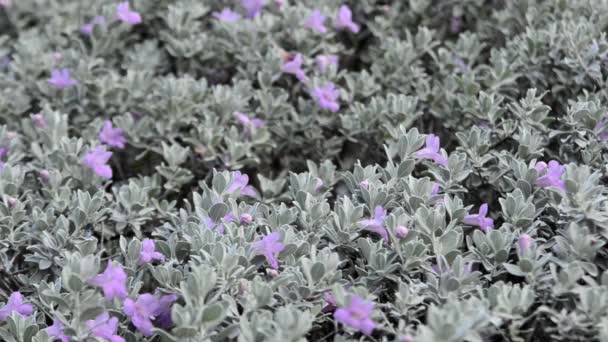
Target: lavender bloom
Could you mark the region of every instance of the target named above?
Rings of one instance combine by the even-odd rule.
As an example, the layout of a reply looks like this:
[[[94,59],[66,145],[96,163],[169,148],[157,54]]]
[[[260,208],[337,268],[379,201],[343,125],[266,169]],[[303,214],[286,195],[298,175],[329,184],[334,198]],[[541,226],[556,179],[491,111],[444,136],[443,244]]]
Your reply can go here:
[[[8,153],[9,152],[9,148],[7,147],[0,147],[0,159],[4,158]]]
[[[430,196],[433,197],[437,196],[439,193],[440,188],[438,183],[436,182],[434,182],[432,192],[431,190]],[[443,204],[444,203],[444,199],[443,198],[439,198],[433,202],[433,205]]]
[[[255,118],[251,119],[245,114],[239,112],[235,112],[234,114],[237,120],[245,129],[249,129],[251,127],[260,128],[264,126],[265,122],[261,119]]]
[[[140,264],[148,263],[154,260],[158,260],[163,262],[165,259],[164,255],[160,253],[155,251],[155,244],[153,240],[149,239],[145,239],[142,241],[139,260]]]
[[[56,69],[51,72],[51,77],[48,81],[48,83],[54,86],[58,89],[64,89],[78,84],[78,82],[71,77],[69,69]]]
[[[125,1],[117,5],[116,14],[119,20],[126,23],[131,25],[135,25],[141,23],[142,19],[140,14],[134,11],[131,11],[129,7],[129,2]]]
[[[50,179],[50,173],[48,170],[44,169],[38,173],[40,180],[44,183],[48,183]]]
[[[58,339],[62,342],[69,342],[71,341],[71,337],[64,334],[64,326],[58,319],[54,319],[52,325],[47,328],[46,329],[47,334],[55,340]]]
[[[303,62],[302,55],[299,53],[294,57],[283,64],[281,68],[282,72],[295,75],[298,80],[302,82],[306,81],[307,77],[301,67]]]
[[[32,121],[35,127],[42,129],[44,129],[48,127],[48,125],[43,115],[39,113],[37,114],[35,114],[31,115]]]
[[[608,118],[604,118],[598,122],[594,129],[595,132],[599,139],[603,141],[608,139]]]
[[[118,128],[113,128],[111,120],[106,120],[100,133],[99,136],[100,141],[113,147],[121,149],[125,148],[126,139],[123,135],[122,129]]]
[[[427,146],[416,152],[416,157],[420,159],[427,159],[432,160],[438,164],[443,166],[447,168],[448,164],[447,159],[443,155],[439,153],[440,146],[440,142],[439,138],[433,134],[429,134],[426,138],[426,145]]]
[[[339,10],[335,19],[335,27],[339,29],[348,29],[354,33],[358,33],[360,29],[359,25],[352,21],[352,13],[350,9],[347,5],[342,5]]]
[[[334,312],[337,308],[337,305],[334,298],[333,297],[330,292],[325,292],[324,295],[324,297],[328,305],[323,308],[322,311],[324,313],[330,312]]]
[[[366,178],[366,180],[361,181],[359,184],[360,187],[367,190],[369,187],[369,182]]]
[[[403,226],[397,226],[395,230],[395,236],[396,234],[397,238],[402,239],[406,238],[409,233],[409,231],[407,227]]]
[[[105,23],[105,17],[103,16],[96,16],[92,21],[82,26],[80,30],[81,33],[88,36],[92,34],[94,29],[95,24],[96,25],[104,25]]]
[[[235,217],[233,213],[228,213],[220,220],[223,222],[217,222],[213,221],[210,217],[207,217],[203,218],[203,223],[208,229],[212,230],[216,230],[218,234],[224,234],[225,228],[224,223],[226,222],[230,222],[235,220]]]
[[[385,242],[388,242],[388,234],[386,229],[383,225],[385,219],[387,214],[386,210],[381,206],[375,206],[374,216],[373,218],[359,221],[359,223],[363,229],[368,231],[377,233],[381,235]]]
[[[334,317],[338,322],[356,329],[367,335],[371,335],[376,325],[376,323],[371,319],[374,303],[370,301],[366,301],[360,297],[353,295],[350,299],[348,306],[344,308],[340,308],[335,311]]]
[[[154,326],[152,322],[161,312],[161,304],[158,298],[151,294],[142,294],[134,301],[128,297],[124,303],[124,312],[131,320],[134,326],[145,336],[151,336]]]
[[[33,306],[29,304],[24,303],[22,294],[19,292],[12,292],[7,302],[0,310],[0,321],[4,321],[14,312],[22,316],[29,316],[33,311]]]
[[[338,56],[334,55],[320,55],[315,58],[316,62],[319,72],[324,73],[325,73],[329,66],[332,65],[336,67],[337,69],[338,65]]]
[[[270,266],[275,270],[279,268],[279,263],[276,258],[279,253],[285,248],[284,244],[280,242],[281,236],[279,232],[274,232],[264,237],[262,240],[252,243],[252,249],[253,253],[257,255],[263,255],[266,259]]]
[[[324,183],[322,179],[320,178],[316,178],[315,191],[317,192],[321,191],[324,185]]]
[[[316,9],[311,12],[311,13],[306,20],[304,24],[305,27],[313,30],[319,33],[326,33],[327,29],[324,25],[324,23],[327,18],[322,14],[320,10]]]
[[[536,162],[535,168],[537,172],[539,177],[536,181],[537,186],[544,188],[553,186],[562,190],[566,191],[565,184],[561,177],[565,171],[566,167],[565,165],[560,165],[556,160],[551,160],[548,165],[544,162]]]
[[[241,15],[238,13],[234,11],[229,8],[225,8],[220,12],[213,12],[212,15],[213,17],[222,22],[235,22],[241,19]]]
[[[254,188],[248,185],[249,181],[249,175],[243,174],[239,171],[232,172],[233,180],[227,191],[230,193],[233,193],[239,191],[241,195],[252,196],[252,197],[256,195]]]
[[[333,83],[329,82],[322,87],[317,87],[313,88],[312,93],[312,98],[316,101],[320,108],[329,110],[332,112],[337,112],[340,108],[338,101],[340,96],[340,92]]]
[[[468,225],[480,227],[485,234],[489,229],[494,228],[494,224],[493,219],[486,217],[488,210],[488,205],[485,203],[480,206],[478,214],[472,214],[464,216],[463,222]]]
[[[0,7],[3,7],[8,8],[11,4],[12,1],[10,0],[0,0]]]
[[[242,5],[245,9],[247,12],[247,17],[249,18],[253,18],[257,16],[261,11],[265,4],[265,0],[242,0]]]
[[[452,16],[450,22],[450,31],[452,34],[456,34],[460,32],[462,27],[462,17],[460,16]]]
[[[533,239],[527,234],[521,234],[518,240],[519,253],[524,253],[528,251],[531,247],[533,242]]]
[[[86,322],[87,327],[90,329],[93,336],[98,337],[110,342],[125,342],[124,338],[120,337],[116,333],[118,326],[118,318],[114,317],[110,317],[108,312],[104,312],[95,318],[95,320],[90,320]]]
[[[112,155],[112,152],[107,152],[105,146],[98,146],[91,150],[86,154],[82,160],[82,164],[90,169],[99,176],[108,179],[112,179],[112,171],[111,167],[107,164]]]
[[[240,215],[240,223],[244,225],[248,225],[252,223],[253,221],[253,216],[247,213],[244,213]]]
[[[102,287],[106,300],[111,300],[116,297],[121,299],[126,297],[127,295],[126,285],[127,275],[120,264],[109,261],[104,272],[91,278],[88,282],[92,285]]]

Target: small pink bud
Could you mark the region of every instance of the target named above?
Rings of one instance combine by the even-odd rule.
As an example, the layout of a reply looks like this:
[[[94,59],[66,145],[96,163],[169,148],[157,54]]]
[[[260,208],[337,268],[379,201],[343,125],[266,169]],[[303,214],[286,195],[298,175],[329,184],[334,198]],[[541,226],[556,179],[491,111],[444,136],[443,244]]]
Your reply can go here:
[[[58,52],[54,52],[51,57],[52,57],[53,62],[56,64],[60,63],[63,58],[63,56],[62,54]]]
[[[9,196],[5,196],[5,205],[7,205],[11,209],[15,207],[18,201],[16,198]]]
[[[316,181],[315,191],[319,192],[323,188],[324,184],[323,180],[319,178],[317,178]]]
[[[518,244],[520,252],[525,252],[529,250],[531,246],[533,241],[531,237],[527,234],[521,234],[518,240]]]
[[[10,140],[16,139],[15,138],[19,135],[16,132],[12,131],[8,131],[6,134],[6,137]]]
[[[285,0],[274,0],[276,6],[280,9],[285,5]]]
[[[253,216],[247,213],[242,213],[240,217],[240,223],[246,225],[248,225],[252,223],[253,221]]]
[[[48,127],[47,123],[43,115],[39,113],[31,116],[35,127],[43,129]]]
[[[11,4],[11,0],[0,0],[0,7],[9,7]]]
[[[279,274],[279,272],[277,270],[268,268],[266,270],[267,275],[271,277],[272,278],[276,278]]]
[[[44,169],[39,172],[39,176],[40,180],[44,183],[48,183],[48,182],[50,178],[50,174],[48,170]]]
[[[367,190],[369,187],[369,181],[367,180],[363,180],[360,184],[359,183],[360,187]]]
[[[402,239],[406,238],[409,232],[408,228],[404,226],[398,226],[397,228],[396,226],[395,232],[396,236],[400,239]]]
[[[414,338],[413,337],[409,335],[407,335],[399,337],[398,341],[401,342],[415,342]]]

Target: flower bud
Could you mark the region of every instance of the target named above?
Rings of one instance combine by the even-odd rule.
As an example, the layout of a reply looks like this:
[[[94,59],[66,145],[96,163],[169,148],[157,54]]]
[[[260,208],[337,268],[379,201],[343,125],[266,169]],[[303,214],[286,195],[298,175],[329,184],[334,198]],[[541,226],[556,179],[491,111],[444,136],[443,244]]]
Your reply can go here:
[[[276,278],[279,274],[279,272],[277,270],[268,268],[266,270],[267,275],[271,277],[272,278]]]
[[[48,127],[47,123],[43,115],[39,113],[31,116],[35,127],[43,129]]]
[[[39,175],[40,180],[44,183],[48,183],[48,182],[50,178],[50,174],[48,170],[44,169],[45,170],[41,170],[38,175]]]
[[[240,215],[240,223],[246,225],[248,225],[252,223],[253,221],[253,216],[247,213],[244,213]]]
[[[369,187],[369,181],[367,180],[363,180],[363,181],[359,183],[360,187],[367,190]]]
[[[5,205],[11,209],[15,207],[18,201],[16,198],[9,196],[5,196]]]
[[[397,228],[396,226],[395,232],[396,236],[400,239],[402,239],[406,238],[409,232],[408,228],[404,226],[398,226]]]
[[[531,237],[527,234],[521,234],[518,240],[518,244],[520,252],[522,253],[527,252],[530,248],[532,244],[533,241]]]

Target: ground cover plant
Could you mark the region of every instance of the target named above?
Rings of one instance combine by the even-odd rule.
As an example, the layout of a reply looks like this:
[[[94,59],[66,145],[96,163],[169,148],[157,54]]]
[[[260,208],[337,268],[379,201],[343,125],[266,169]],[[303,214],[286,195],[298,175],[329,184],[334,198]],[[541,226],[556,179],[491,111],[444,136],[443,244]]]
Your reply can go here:
[[[0,0],[0,341],[402,341],[608,341],[608,268],[607,114],[608,0],[471,0],[453,1],[427,0],[131,0]]]

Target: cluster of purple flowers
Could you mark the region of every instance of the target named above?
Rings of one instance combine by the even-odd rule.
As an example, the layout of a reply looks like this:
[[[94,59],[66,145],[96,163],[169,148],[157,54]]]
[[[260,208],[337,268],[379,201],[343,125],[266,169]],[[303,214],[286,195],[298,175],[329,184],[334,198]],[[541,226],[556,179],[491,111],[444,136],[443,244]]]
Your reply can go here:
[[[93,172],[99,176],[107,179],[111,179],[113,174],[111,168],[108,164],[108,162],[114,153],[108,151],[104,145],[100,145],[90,150],[82,159],[82,164],[93,171]],[[126,139],[123,134],[123,131],[119,128],[113,128],[111,121],[106,120],[102,129],[99,135],[99,138],[101,142],[118,149],[123,149],[126,143]]]
[[[359,25],[352,21],[352,12],[350,8],[346,5],[342,5],[339,9],[334,20],[334,25],[336,29],[344,29],[349,30],[354,33],[358,33],[360,29]],[[326,33],[328,28],[324,25],[327,18],[320,10],[314,9],[309,15],[305,21],[304,26],[318,33]]]

